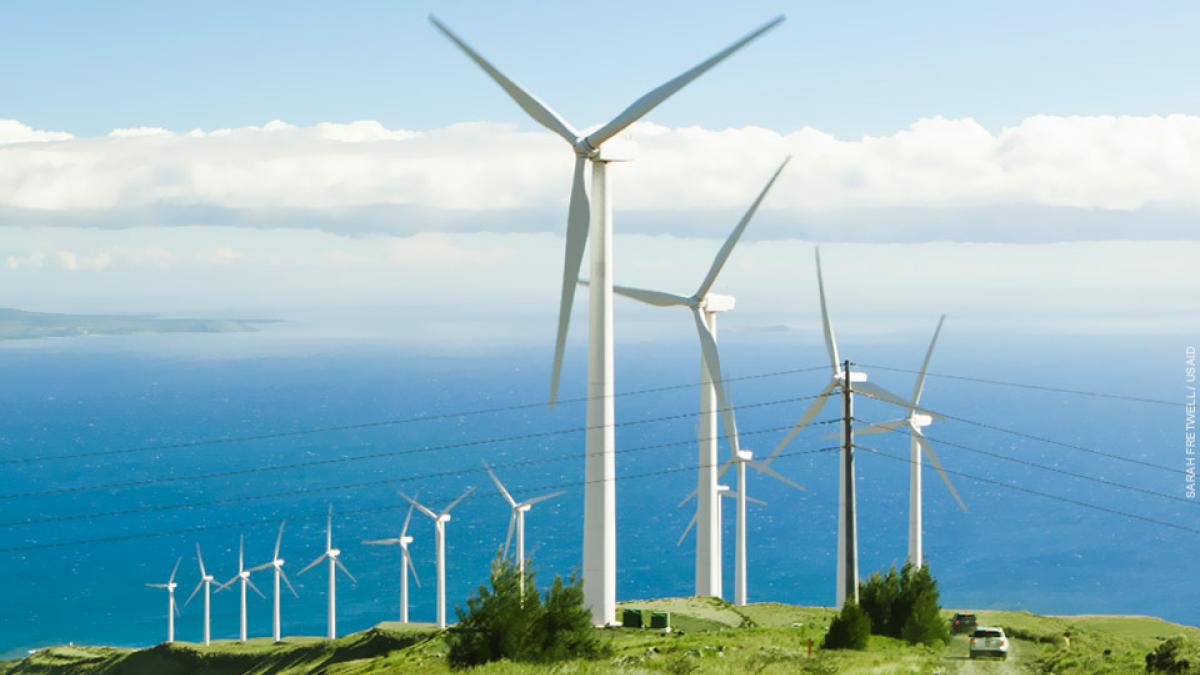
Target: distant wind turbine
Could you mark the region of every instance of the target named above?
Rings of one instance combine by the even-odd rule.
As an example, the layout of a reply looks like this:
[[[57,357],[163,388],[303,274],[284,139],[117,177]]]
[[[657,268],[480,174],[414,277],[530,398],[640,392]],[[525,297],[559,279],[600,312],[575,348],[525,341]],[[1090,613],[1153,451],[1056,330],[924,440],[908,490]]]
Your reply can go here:
[[[197,560],[200,573],[200,580],[192,593],[185,602],[185,608],[202,588],[204,588],[203,642],[206,646],[211,643],[211,626],[210,621],[211,611],[211,587],[215,580],[206,570],[198,542],[196,548]]]
[[[175,616],[179,613],[179,609],[176,604],[175,595],[175,590],[177,587],[175,580],[182,558],[178,558],[167,583],[149,583],[145,585],[148,587],[168,590],[168,617],[167,644],[173,643],[175,639]]]
[[[517,541],[516,546],[516,554],[518,569],[522,580],[521,591],[523,595],[525,574],[525,528],[524,521],[525,513],[529,511],[533,505],[563,495],[566,491],[559,491],[526,500],[518,503],[501,482],[489,465],[484,460],[483,464],[501,494],[509,504],[511,508],[507,535],[506,536],[503,555],[507,557],[515,529]]]
[[[274,593],[273,598],[273,640],[277,643],[282,640],[281,631],[281,592],[280,583],[282,579],[295,598],[299,597],[283,569],[284,559],[280,558],[280,551],[285,522],[281,521],[273,556],[272,560],[252,568],[248,572],[255,572],[270,568],[274,569],[273,580]]]
[[[440,629],[446,628],[445,568],[445,525],[451,520],[450,511],[473,491],[475,487],[468,487],[467,490],[438,513],[433,511],[402,492],[399,494],[415,507],[434,521],[435,531],[435,542],[437,562],[437,624]]]
[[[400,562],[400,621],[406,624],[409,620],[408,573],[411,570],[415,582],[420,588],[420,582],[408,547],[414,538],[406,534],[413,512],[414,507],[411,503],[403,524],[399,537],[379,540],[367,540],[362,543],[369,545],[393,545],[399,547],[401,557]]]
[[[330,504],[327,518],[326,541],[326,548],[324,552],[298,572],[300,576],[324,560],[328,560],[328,601],[327,638],[332,640],[337,638],[336,623],[336,576],[339,569],[356,585],[356,580],[340,559],[341,551],[333,547],[332,540],[332,504]]]
[[[239,542],[238,573],[217,588],[217,592],[227,589],[236,581],[240,580],[240,642],[247,642],[247,587],[252,588],[261,598],[267,598],[253,583],[250,579],[251,570],[246,569],[244,565],[244,535],[242,535]]]
[[[582,576],[585,603],[591,610],[593,624],[604,625],[614,622],[616,610],[616,537],[613,343],[612,310],[612,201],[606,165],[620,160],[602,152],[602,146],[702,74],[783,21],[780,15],[702,62],[644,95],[607,123],[585,136],[538,98],[511,80],[432,15],[429,20],[510,96],[534,120],[566,141],[575,157],[569,202],[564,262],[554,357],[552,366],[549,401],[552,406],[557,399],[562,363],[576,286],[590,232],[592,281],[589,308],[587,415]],[[592,186],[590,204],[585,185],[585,170],[589,161],[592,165]]]

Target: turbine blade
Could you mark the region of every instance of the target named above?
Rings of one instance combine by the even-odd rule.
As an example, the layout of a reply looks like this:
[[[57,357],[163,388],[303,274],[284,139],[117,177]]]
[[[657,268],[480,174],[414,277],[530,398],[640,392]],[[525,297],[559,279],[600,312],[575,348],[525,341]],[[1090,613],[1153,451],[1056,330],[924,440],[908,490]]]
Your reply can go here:
[[[646,94],[637,100],[612,120],[586,138],[587,143],[597,149],[603,143],[645,115],[680,89],[747,44],[783,21],[785,17],[779,16],[748,34],[703,62]]]
[[[238,560],[239,562],[238,567],[240,573],[244,568],[244,535],[240,535],[239,544],[239,553]]]
[[[718,480],[725,475],[732,466],[734,460],[733,456],[721,464],[716,475]],[[677,503],[677,508],[681,507],[690,500],[695,498],[697,493],[697,489],[692,489],[681,501]]]
[[[652,305],[665,307],[670,306],[686,306],[690,305],[690,299],[679,295],[669,293],[631,287],[613,285],[613,293]],[[580,284],[587,285],[586,279]]]
[[[838,386],[838,381],[833,379],[809,406],[763,463],[768,464],[774,460],[799,432],[803,430],[816,416],[824,406],[833,390]]]
[[[758,471],[767,475],[797,490],[802,491],[807,490],[803,486],[791,480],[768,465],[761,462],[754,461],[750,461],[749,465]]]
[[[249,587],[262,598],[266,599],[265,594],[259,589],[256,586],[251,579],[247,578],[246,580]]]
[[[147,587],[154,588],[165,589],[169,588],[169,584],[155,583],[146,583],[145,586]]]
[[[822,318],[823,333],[828,353],[831,359],[831,364],[835,378],[841,370],[841,363],[837,349],[835,333],[829,316],[825,294],[819,246],[815,250],[815,256],[818,281],[820,306]]]
[[[410,497],[402,492],[398,493],[420,511],[432,519],[436,520],[438,516],[433,511],[417,502],[414,498]]]
[[[410,506],[406,515],[402,528],[400,537],[404,537],[406,535],[407,529],[410,523],[414,508],[414,505],[410,503]]]
[[[852,384],[852,390],[862,393],[872,398],[885,402],[910,410],[926,412],[923,408],[912,403],[874,383],[870,382],[856,382]]]
[[[269,568],[273,566],[273,561],[258,565],[253,567],[246,571],[252,572],[251,573],[264,570]]]
[[[728,441],[735,457],[739,448],[735,416],[733,411],[728,404],[724,385],[722,381],[723,373],[721,369],[718,351],[715,339],[702,317],[700,308],[693,308],[693,314],[700,340],[702,353],[710,377],[713,381],[720,411]]]
[[[179,557],[173,568],[172,572],[169,578],[169,583],[173,583],[175,581],[176,575],[182,561],[182,557]]]
[[[219,585],[217,589],[218,592],[224,588],[231,586],[232,584],[240,578],[240,573],[239,575],[235,575],[224,583]]]
[[[937,455],[929,441],[919,434],[914,434],[913,436],[934,467],[938,472],[945,484],[963,512],[969,511],[943,468]]]
[[[440,515],[444,515],[449,514],[451,510],[470,494],[474,491],[475,487],[470,486],[457,498],[454,500],[442,510]]]
[[[943,313],[940,317],[936,328],[930,343],[916,381],[912,397],[912,404],[914,407],[919,405],[927,373],[927,369],[946,316]]]
[[[328,554],[327,553],[323,553],[299,571],[298,576],[303,574],[314,567],[319,563],[325,559]]]
[[[280,574],[281,578],[284,582],[294,597],[298,599],[298,594],[292,585],[288,577],[284,571],[280,567]]]
[[[414,564],[411,555],[406,549],[403,549],[403,556],[413,576],[414,581],[418,587],[422,587]]]
[[[698,519],[698,514],[693,514],[687,526],[677,541],[677,546],[681,546],[683,542],[692,529],[697,523]]]
[[[764,199],[779,176],[790,160],[790,155],[780,165],[721,247],[716,256],[705,278],[696,293],[695,297],[702,298],[710,291],[735,246]]]
[[[766,506],[767,502],[749,495],[746,495],[746,501],[757,504],[761,506]],[[724,496],[731,498],[735,498],[739,495],[737,491],[731,489],[723,493]]]
[[[172,603],[174,610],[175,614],[177,617],[181,616],[181,611],[178,603]]]
[[[284,528],[286,521],[281,519],[281,522],[274,551],[274,558],[275,560],[279,559],[279,556]]]
[[[330,503],[328,509],[326,537],[327,546],[326,550],[332,549],[332,503]]]
[[[523,505],[530,506],[552,499],[565,494],[565,491],[559,491],[552,493],[532,498],[523,502]]]
[[[855,436],[870,435],[888,432],[907,426],[909,423],[909,419],[899,419],[881,423],[875,423],[863,428],[857,428],[854,430]],[[837,437],[836,433],[831,437]],[[832,436],[827,436],[823,438],[829,438]]]
[[[341,558],[334,558],[335,565],[339,569],[351,580],[352,584],[357,585],[357,579],[352,575],[348,569],[340,559]]]
[[[204,583],[202,578],[197,584],[193,591],[188,597],[183,606],[187,606],[200,590]]]
[[[511,506],[515,507],[517,503],[501,482],[487,462],[483,461],[483,465],[502,495]]]
[[[371,540],[364,540],[362,543],[365,545],[395,545],[399,543],[401,539],[395,538],[389,538],[391,539]]]
[[[549,403],[552,407],[557,400],[563,357],[577,283],[587,241],[590,222],[590,206],[586,191],[584,176],[586,157],[577,154],[574,166],[565,245],[563,276],[550,391]]]
[[[564,119],[538,98],[510,80],[450,30],[435,17],[431,15],[428,20],[441,32],[453,42],[479,66],[528,114],[536,121],[557,134],[573,145],[578,134]]]
[[[201,552],[200,546],[197,541],[196,545],[197,559],[202,578],[207,575]]]
[[[502,557],[506,559],[508,558],[508,553],[513,535],[516,527],[517,512],[514,510],[510,515],[507,532],[503,549]]]

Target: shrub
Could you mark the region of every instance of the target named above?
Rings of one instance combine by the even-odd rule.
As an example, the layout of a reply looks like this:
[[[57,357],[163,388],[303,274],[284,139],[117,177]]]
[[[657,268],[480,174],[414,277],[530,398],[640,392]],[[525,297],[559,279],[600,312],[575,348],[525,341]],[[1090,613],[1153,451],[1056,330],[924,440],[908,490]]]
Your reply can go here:
[[[949,628],[940,616],[939,595],[936,582],[926,566],[916,567],[908,562],[898,574],[894,566],[884,574],[875,573],[864,583],[860,585],[860,597],[863,608],[870,618],[872,633],[903,639],[912,644],[920,643],[928,645],[949,642]]]
[[[590,613],[583,605],[582,583],[573,576],[566,583],[558,576],[544,598],[536,590],[532,568],[528,564],[523,578],[513,561],[497,556],[490,573],[490,587],[480,586],[476,595],[468,599],[466,610],[456,607],[458,622],[448,633],[449,663],[453,668],[465,668],[500,659],[519,661],[544,662],[574,658],[595,658],[608,652],[591,623]]]
[[[857,604],[852,601],[847,601],[839,615],[834,617],[824,638],[823,649],[851,649],[862,650],[866,648],[871,630],[871,620],[867,613]]]
[[[1196,672],[1192,667],[1188,656],[1194,657],[1185,637],[1181,635],[1170,638],[1161,643],[1151,652],[1146,655],[1145,659],[1147,672],[1154,672],[1175,673],[1179,674]]]

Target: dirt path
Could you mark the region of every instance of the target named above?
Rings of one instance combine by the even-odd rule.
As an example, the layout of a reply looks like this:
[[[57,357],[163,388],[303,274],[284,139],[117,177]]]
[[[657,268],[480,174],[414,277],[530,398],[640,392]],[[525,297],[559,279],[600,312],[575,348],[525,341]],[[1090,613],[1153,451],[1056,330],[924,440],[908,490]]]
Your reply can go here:
[[[981,675],[986,674],[1013,675],[1033,672],[1025,656],[1033,654],[1035,647],[1026,643],[1010,639],[1010,648],[1007,660],[990,659],[990,658],[970,660],[968,650],[968,639],[965,635],[954,636],[943,658],[949,664],[953,664],[958,668],[954,672],[965,675]]]

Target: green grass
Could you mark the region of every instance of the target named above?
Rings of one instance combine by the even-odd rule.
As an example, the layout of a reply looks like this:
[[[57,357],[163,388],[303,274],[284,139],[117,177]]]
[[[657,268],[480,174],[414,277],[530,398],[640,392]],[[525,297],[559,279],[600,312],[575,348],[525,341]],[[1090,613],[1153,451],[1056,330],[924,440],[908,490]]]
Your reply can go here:
[[[828,608],[762,603],[739,608],[713,598],[670,598],[622,603],[626,606],[672,612],[674,632],[616,628],[601,631],[612,647],[611,657],[596,661],[572,661],[549,667],[509,662],[491,663],[470,672],[491,675],[523,675],[535,673],[723,673],[742,675],[753,673],[955,673],[964,662],[948,657],[946,650],[914,646],[887,638],[873,636],[866,652],[820,650],[821,640],[835,612]],[[245,644],[221,640],[208,647],[186,643],[135,650],[100,647],[58,647],[42,650],[24,660],[0,663],[0,675],[69,673],[83,675],[267,674],[320,673],[347,675],[390,672],[449,673],[443,636],[430,624],[384,623],[370,630],[331,641],[317,638],[289,638],[277,646],[266,639],[255,639]],[[1124,673],[1141,671],[1144,655],[1167,637],[1183,633],[1200,643],[1200,630],[1148,617],[1046,617],[1023,612],[977,611],[981,624],[1003,626],[1018,642],[1021,668],[1036,672],[1075,673]],[[1061,638],[1068,630],[1072,635],[1069,649]]]

